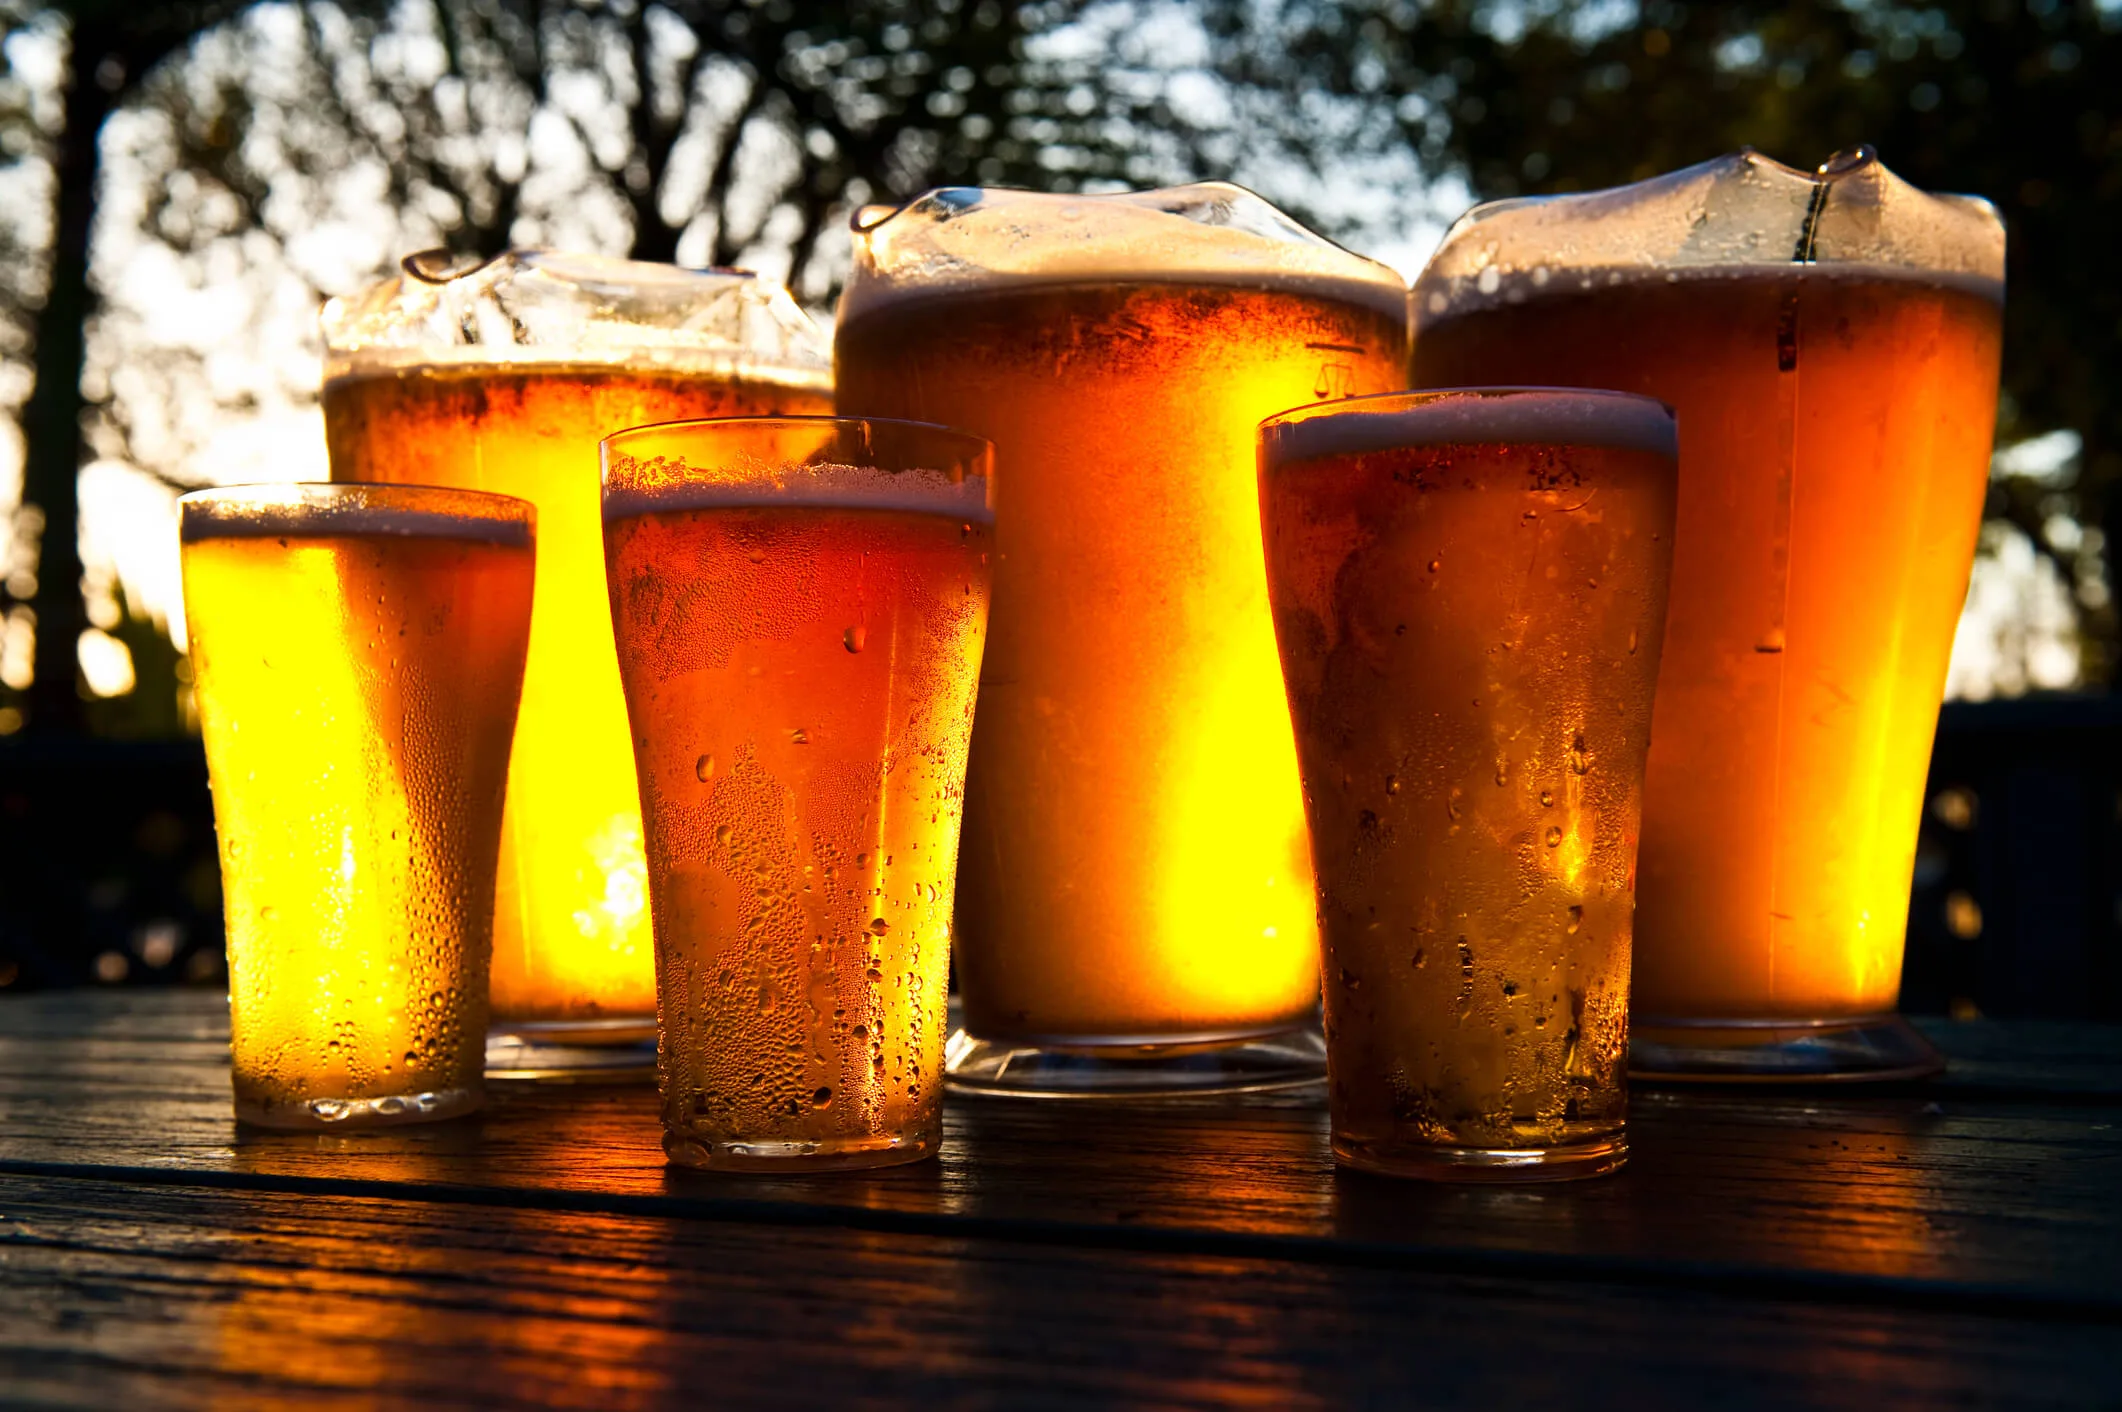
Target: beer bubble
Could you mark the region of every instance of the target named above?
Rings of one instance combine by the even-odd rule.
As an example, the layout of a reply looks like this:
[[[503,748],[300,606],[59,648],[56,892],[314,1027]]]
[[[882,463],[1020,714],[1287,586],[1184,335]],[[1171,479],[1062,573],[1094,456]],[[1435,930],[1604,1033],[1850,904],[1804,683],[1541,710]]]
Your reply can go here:
[[[843,634],[843,645],[848,653],[857,654],[863,650],[866,639],[866,628],[858,625],[848,627]]]
[[[697,757],[695,765],[696,778],[702,782],[708,781],[713,774],[715,765],[714,756],[710,753],[703,753]]]
[[[1546,846],[1551,849],[1557,848],[1562,841],[1563,833],[1559,826],[1550,826],[1546,833],[1545,840]]]

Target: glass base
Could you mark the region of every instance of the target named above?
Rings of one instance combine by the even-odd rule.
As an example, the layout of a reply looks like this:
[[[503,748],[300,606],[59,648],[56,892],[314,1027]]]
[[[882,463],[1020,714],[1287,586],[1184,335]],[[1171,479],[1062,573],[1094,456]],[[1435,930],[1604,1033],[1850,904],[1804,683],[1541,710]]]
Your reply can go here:
[[[1593,1177],[1618,1171],[1627,1163],[1628,1147],[1625,1133],[1605,1138],[1543,1148],[1507,1149],[1447,1146],[1410,1139],[1365,1142],[1334,1136],[1331,1147],[1337,1162],[1348,1167],[1383,1176],[1455,1183],[1512,1184],[1569,1180]]]
[[[610,1083],[654,1082],[656,1055],[656,1023],[652,1017],[591,1021],[495,1021],[488,1031],[484,1072],[489,1080]]]
[[[476,1087],[352,1099],[318,1098],[304,1102],[264,1105],[238,1100],[234,1108],[239,1121],[253,1126],[288,1131],[351,1130],[441,1121],[471,1113],[482,1107],[484,1096]]]
[[[1075,1099],[1180,1097],[1283,1089],[1321,1083],[1325,1077],[1325,1045],[1320,1031],[1314,1026],[1262,1034],[1217,1036],[1182,1040],[1160,1039],[1132,1043],[983,1040],[960,1028],[948,1039],[945,1054],[946,1086],[953,1092],[978,1095]]]
[[[1814,1021],[1680,1021],[1639,1015],[1631,1020],[1630,1077],[1640,1079],[1715,1082],[1880,1082],[1928,1077],[1945,1069],[1944,1057],[1901,1016],[1890,1014]]]
[[[858,1170],[894,1166],[924,1160],[936,1153],[939,1137],[931,1132],[810,1141],[751,1141],[707,1140],[688,1134],[666,1130],[662,1143],[672,1164],[710,1171],[801,1174],[813,1172]]]

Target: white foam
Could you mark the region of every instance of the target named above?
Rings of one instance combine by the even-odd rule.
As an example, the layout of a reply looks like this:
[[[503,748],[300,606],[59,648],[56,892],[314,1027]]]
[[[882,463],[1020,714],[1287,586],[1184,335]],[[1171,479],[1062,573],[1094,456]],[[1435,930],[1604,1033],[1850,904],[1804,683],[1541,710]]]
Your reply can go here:
[[[1615,288],[1655,284],[1779,282],[1790,280],[1845,283],[1883,281],[1951,290],[2001,305],[2005,298],[2004,281],[1973,273],[1927,270],[1877,263],[1843,262],[1798,263],[1768,262],[1752,264],[1675,265],[1670,267],[1600,266],[1551,270],[1544,266],[1504,273],[1492,268],[1477,275],[1446,275],[1427,269],[1412,288],[1411,305],[1417,337],[1424,326],[1502,305],[1516,305]]]
[[[1221,182],[1088,197],[985,188],[971,208],[953,208],[954,191],[932,192],[856,232],[857,259],[838,312],[843,325],[887,307],[999,288],[1014,290],[1048,286],[1164,284],[1226,286],[1308,295],[1376,309],[1397,320],[1406,318],[1406,282],[1395,272],[1312,233],[1251,192]]]
[[[437,538],[463,540],[503,547],[531,547],[535,536],[528,506],[519,501],[524,517],[493,518],[383,503],[364,494],[338,495],[317,494],[318,486],[262,487],[235,493],[216,491],[199,492],[179,500],[181,543],[218,539],[356,537]]]
[[[944,472],[920,469],[892,471],[838,464],[808,465],[791,470],[722,481],[685,478],[658,485],[626,484],[626,458],[620,458],[620,485],[607,468],[602,510],[607,523],[644,514],[710,509],[804,507],[881,510],[938,515],[985,525],[994,522],[985,476],[953,478]]]
[[[1363,410],[1363,401],[1390,402],[1407,394],[1352,401],[1346,409],[1269,423],[1264,432],[1264,445],[1271,463],[1360,454],[1387,449],[1458,444],[1550,444],[1605,447],[1678,457],[1677,425],[1673,411],[1655,400],[1623,393],[1568,389],[1523,389],[1506,396],[1477,391],[1443,392],[1375,410]]]

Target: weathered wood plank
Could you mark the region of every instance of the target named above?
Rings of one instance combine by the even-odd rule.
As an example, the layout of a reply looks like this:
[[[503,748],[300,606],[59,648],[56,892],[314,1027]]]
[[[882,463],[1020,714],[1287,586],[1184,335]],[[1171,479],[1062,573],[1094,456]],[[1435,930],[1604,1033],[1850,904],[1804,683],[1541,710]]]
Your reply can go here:
[[[0,1382],[10,1403],[103,1407],[418,1405],[583,1408],[891,1402],[927,1406],[1339,1407],[1429,1405],[1992,1407],[2095,1405],[2114,1392],[2111,1328],[2095,1323],[1872,1308],[1343,1266],[1282,1259],[1093,1250],[840,1229],[781,1229],[677,1219],[440,1206],[415,1201],[158,1188],[0,1177]]]
[[[668,1169],[659,1150],[652,1095],[645,1089],[503,1089],[489,1113],[469,1123],[364,1135],[290,1136],[239,1131],[230,1120],[219,1013],[193,996],[0,1004],[0,1170],[495,1203],[556,1211],[689,1216],[795,1225],[825,1221],[882,1231],[960,1233],[1021,1240],[1630,1281],[1646,1287],[1768,1287],[1813,1297],[1929,1305],[2122,1312],[2122,1112],[1953,1092],[1639,1090],[1630,1171],[1605,1182],[1516,1191],[1429,1189],[1333,1171],[1316,1096],[1295,1102],[1125,1106],[953,1102],[941,1161],[886,1173],[775,1180],[718,1178]],[[2097,1042],[2075,1042],[2084,1071],[2107,1062]]]

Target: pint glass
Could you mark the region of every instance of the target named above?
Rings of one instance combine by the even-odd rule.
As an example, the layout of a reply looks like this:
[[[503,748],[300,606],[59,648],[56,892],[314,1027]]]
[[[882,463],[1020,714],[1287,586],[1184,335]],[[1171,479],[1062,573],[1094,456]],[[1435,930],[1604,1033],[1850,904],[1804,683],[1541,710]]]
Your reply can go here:
[[[1247,191],[1210,185],[1093,198],[945,189],[857,225],[854,266],[835,341],[840,412],[912,418],[964,427],[996,444],[995,614],[972,760],[956,943],[966,1031],[952,1042],[952,1083],[995,1092],[1084,1093],[1272,1085],[1318,1078],[1316,931],[1296,765],[1265,598],[1254,481],[1254,435],[1259,418],[1298,404],[1401,386],[1405,345],[1404,291],[1399,277],[1306,231]]]
[[[1318,884],[1333,1150],[1341,1163],[1389,1174],[1462,1180],[1517,1180],[1596,1175],[1624,1162],[1629,975],[1639,818],[1673,542],[1676,436],[1668,407],[1619,392],[1475,390],[1367,398],[1275,417],[1261,428],[1261,502],[1273,612],[1296,732]]]
[[[690,272],[667,266],[522,250],[461,274],[431,255],[411,258],[401,277],[325,310],[328,360],[323,398],[334,481],[436,484],[506,492],[532,499],[540,514],[536,608],[504,817],[491,982],[496,1027],[488,1071],[518,1077],[651,1071],[654,993],[638,803],[604,591],[597,442],[624,427],[690,417],[830,410],[828,359],[821,337],[783,291],[742,271]]]
[[[185,606],[212,788],[225,897],[236,1115],[245,1121],[280,1128],[350,1127],[445,1118],[481,1105],[495,870],[507,766],[532,610],[534,509],[520,499],[431,488],[276,485],[195,492],[179,500]]]
[[[1660,397],[1679,411],[1682,474],[1671,614],[1647,785],[1635,978],[1635,1068],[1644,1072],[1711,1077],[1884,1077],[1928,1072],[1937,1056],[1895,1013],[1915,847],[1931,741],[1986,492],[1999,366],[2004,230],[1986,202],[1913,190],[1861,149],[1806,174],[1746,152],[1621,190],[1478,207],[1455,226],[1415,289],[1414,386],[1507,382],[1619,388]]]
[[[685,1166],[790,1170],[881,1166],[924,1158],[939,1142],[945,1010],[964,778],[986,622],[992,550],[988,444],[932,425],[791,418],[700,422],[627,431],[605,442],[604,508],[610,607],[638,765],[659,986],[659,1073],[667,1154]]]

